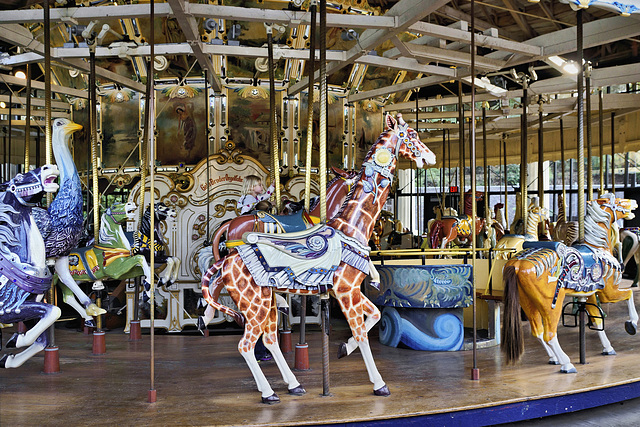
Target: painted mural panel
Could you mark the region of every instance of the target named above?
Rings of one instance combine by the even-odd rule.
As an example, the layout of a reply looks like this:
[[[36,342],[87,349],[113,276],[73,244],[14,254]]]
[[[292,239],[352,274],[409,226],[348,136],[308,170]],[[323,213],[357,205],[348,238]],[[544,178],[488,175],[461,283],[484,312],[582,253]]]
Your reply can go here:
[[[270,108],[268,94],[268,90],[261,88],[260,93],[267,92],[267,97],[251,97],[251,85],[228,90],[228,97],[229,104],[228,121],[230,132],[230,138],[244,154],[258,159],[263,165],[269,166],[271,157],[270,118]],[[276,114],[280,123],[281,113],[278,101]]]
[[[205,95],[202,87],[189,86],[191,97],[172,96],[172,92],[166,90],[157,94],[156,103],[157,157],[162,165],[174,165],[179,164],[194,165],[206,157],[207,149],[207,108]]]
[[[119,92],[127,94],[122,98],[123,102],[115,102],[115,95],[103,96],[101,101],[102,123],[102,162],[105,168],[109,168],[123,166],[134,166],[139,159],[139,154],[137,153],[138,141],[139,111],[139,96],[136,92],[123,90]]]

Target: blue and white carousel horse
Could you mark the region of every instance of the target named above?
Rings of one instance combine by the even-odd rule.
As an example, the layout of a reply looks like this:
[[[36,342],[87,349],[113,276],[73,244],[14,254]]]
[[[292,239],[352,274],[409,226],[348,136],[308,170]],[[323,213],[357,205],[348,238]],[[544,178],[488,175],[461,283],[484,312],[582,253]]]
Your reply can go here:
[[[61,312],[58,307],[40,302],[41,297],[51,286],[52,277],[46,262],[45,243],[32,215],[32,208],[41,201],[43,193],[56,191],[59,187],[55,181],[59,173],[56,165],[46,165],[41,168],[19,175],[0,186],[0,212],[0,323],[11,323],[33,319],[41,319],[26,333],[13,335],[6,344],[7,348],[28,347],[18,354],[5,354],[0,360],[0,368],[13,368],[21,366],[24,362],[47,346],[48,342],[46,330],[59,318]]]
[[[86,326],[95,326],[92,316],[104,314],[105,310],[98,307],[91,300],[80,288],[69,272],[69,266],[68,255],[71,250],[77,248],[80,241],[85,235],[83,224],[83,197],[81,183],[69,147],[71,137],[74,132],[83,127],[65,118],[58,118],[52,122],[52,146],[55,159],[60,171],[60,189],[47,210],[39,208],[34,209],[33,215],[45,241],[46,255],[49,263],[54,264],[55,272],[60,280],[63,294],[63,300],[77,311],[84,318]]]

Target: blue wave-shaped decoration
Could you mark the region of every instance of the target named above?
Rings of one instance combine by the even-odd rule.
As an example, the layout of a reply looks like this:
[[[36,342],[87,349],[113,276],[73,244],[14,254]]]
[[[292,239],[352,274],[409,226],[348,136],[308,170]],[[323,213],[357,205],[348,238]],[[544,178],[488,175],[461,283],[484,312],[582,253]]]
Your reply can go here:
[[[451,313],[443,313],[436,318],[433,324],[433,330],[436,335],[435,337],[425,333],[408,320],[402,317],[396,309],[389,307],[384,310],[381,321],[380,332],[380,340],[382,344],[394,347],[396,347],[401,343],[414,350],[427,351],[456,351],[462,349],[464,340],[464,329],[461,320],[455,315]]]
[[[471,276],[472,270],[470,265],[463,264],[461,265],[439,266],[382,266],[378,268],[381,278],[381,285],[379,293],[367,290],[369,295],[375,304],[396,307],[431,308],[449,308],[466,307],[472,305],[472,289]]]

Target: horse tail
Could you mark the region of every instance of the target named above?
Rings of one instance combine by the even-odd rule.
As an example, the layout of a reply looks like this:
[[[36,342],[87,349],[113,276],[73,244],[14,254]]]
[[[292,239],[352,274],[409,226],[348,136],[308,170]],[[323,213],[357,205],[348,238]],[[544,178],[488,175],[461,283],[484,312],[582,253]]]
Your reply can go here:
[[[520,309],[518,283],[517,279],[518,269],[516,265],[511,264],[507,264],[503,271],[504,294],[505,300],[505,312],[503,317],[501,350],[505,356],[507,363],[511,364],[519,360],[524,351],[524,338],[520,318]]]
[[[442,222],[439,220],[435,220],[435,221],[432,226],[429,237],[430,245],[431,248],[439,248],[440,244],[439,243],[441,239],[442,227]]]
[[[243,326],[244,324],[244,318],[242,314],[226,306],[219,303],[217,299],[223,286],[223,282],[220,276],[215,278],[214,283],[213,292],[210,292],[209,288],[210,282],[212,277],[216,276],[223,266],[225,259],[216,262],[210,267],[202,277],[201,284],[203,296],[207,303],[215,309],[232,317],[238,325]]]
[[[228,237],[228,232],[230,221],[227,221],[220,226],[216,231],[212,239],[212,249],[214,258],[217,262],[221,257],[219,251],[219,246],[221,238],[224,233],[227,233]]]

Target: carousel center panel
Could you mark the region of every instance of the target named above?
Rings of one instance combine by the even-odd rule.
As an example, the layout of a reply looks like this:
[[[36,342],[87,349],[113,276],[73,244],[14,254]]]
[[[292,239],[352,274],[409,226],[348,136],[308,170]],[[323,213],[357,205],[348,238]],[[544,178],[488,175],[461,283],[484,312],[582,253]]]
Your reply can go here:
[[[241,195],[244,178],[249,175],[258,175],[269,185],[268,171],[254,158],[240,155],[234,149],[211,156],[208,162],[204,159],[192,169],[188,169],[157,173],[154,182],[155,201],[175,209],[176,217],[174,221],[161,221],[160,227],[165,237],[167,253],[181,260],[176,281],[171,285],[157,287],[155,293],[155,327],[164,328],[170,332],[179,332],[187,326],[196,327],[198,317],[204,314],[206,303],[202,298],[200,281],[202,276],[201,264],[211,265],[213,259],[211,246],[205,246],[212,238],[215,231],[226,221],[237,217],[236,204]],[[282,196],[298,202],[304,195],[304,177],[293,177],[283,187]],[[127,317],[125,332],[129,331],[130,322],[134,319],[135,293],[135,282],[131,279],[127,285]],[[300,302],[297,296],[288,296],[289,310],[289,324],[298,324],[300,317]],[[307,323],[320,323],[319,303],[312,297],[307,307]],[[150,327],[150,304],[139,299],[139,317],[143,328]],[[210,324],[219,324],[227,321],[234,322],[231,318],[217,311]],[[235,309],[233,302],[224,289],[218,301]],[[129,200],[136,203],[139,199],[140,187],[139,183],[132,189]],[[150,178],[146,180],[145,207],[149,204]],[[130,223],[130,232],[138,229],[138,223]],[[319,194],[315,183],[312,187],[312,195]],[[159,270],[164,265],[156,265]]]

